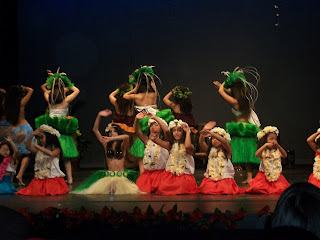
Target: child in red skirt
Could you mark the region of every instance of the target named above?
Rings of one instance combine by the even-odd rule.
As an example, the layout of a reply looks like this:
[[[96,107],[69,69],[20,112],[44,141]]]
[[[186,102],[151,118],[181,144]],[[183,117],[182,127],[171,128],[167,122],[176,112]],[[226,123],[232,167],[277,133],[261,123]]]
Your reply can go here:
[[[136,115],[134,125],[135,133],[145,145],[144,156],[142,160],[143,169],[141,173],[136,182],[136,184],[142,192],[155,193],[157,190],[160,183],[160,174],[164,171],[169,155],[168,150],[155,143],[148,138],[158,139],[157,138],[168,140],[169,138],[169,132],[168,128],[167,123],[163,120],[150,113],[146,113],[144,110]],[[149,124],[149,136],[144,135],[140,128],[139,119],[143,119],[145,116],[149,116],[148,126]]]
[[[255,154],[256,156],[260,158],[261,164],[260,162],[259,172],[249,183],[249,187],[246,191],[246,193],[261,193],[265,194],[278,193],[282,193],[285,189],[289,187],[290,185],[281,173],[282,171],[281,158],[286,158],[287,154],[285,150],[280,146],[277,140],[279,134],[279,130],[273,126],[266,126],[263,130],[258,132],[257,136],[259,141],[258,142],[258,149]]]
[[[194,163],[193,153],[194,147],[191,142],[190,131],[189,125],[181,120],[175,119],[169,123],[170,136],[169,141],[164,141],[154,136],[150,136],[150,139],[170,152],[168,160],[166,164],[165,171],[161,175],[161,181],[155,194],[167,195],[188,194],[198,193],[197,184],[195,179],[193,175],[195,170]]]
[[[309,177],[308,182],[320,188],[320,128],[319,128],[316,133],[312,134],[307,140],[307,142],[310,147],[315,153],[315,161],[313,165],[313,172]]]
[[[234,175],[235,173],[233,165],[231,161],[231,156],[232,150],[230,144],[231,139],[229,134],[224,129],[219,127],[215,127],[216,124],[213,120],[205,125],[203,129],[200,133],[199,142],[202,151],[207,153],[208,158],[208,162],[206,171],[204,174],[205,178],[203,179],[199,188],[199,192],[203,194],[213,194],[217,195],[228,194],[234,195],[244,193],[246,189],[244,188],[239,188],[234,179]],[[206,138],[209,138],[209,144],[206,143]]]
[[[59,159],[61,155],[61,149],[59,141],[60,133],[55,129],[50,126],[46,125],[41,125],[39,128],[32,132],[26,143],[26,148],[32,153],[36,153],[34,169],[35,171],[35,176],[32,180],[28,186],[16,192],[16,194],[27,195],[38,195],[42,196],[51,195],[59,195],[66,194],[69,190],[69,189],[64,179],[65,175],[59,168]],[[40,142],[42,146],[38,145],[36,140],[33,146],[30,145],[34,136],[38,136],[40,138]]]

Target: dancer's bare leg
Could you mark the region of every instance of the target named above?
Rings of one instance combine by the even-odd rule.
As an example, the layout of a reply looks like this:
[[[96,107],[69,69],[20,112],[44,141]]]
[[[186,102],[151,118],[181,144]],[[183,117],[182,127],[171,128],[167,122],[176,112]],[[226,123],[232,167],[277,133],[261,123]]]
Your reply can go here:
[[[19,182],[20,187],[21,186],[25,186],[25,185],[22,179],[25,171],[28,166],[30,159],[31,158],[27,156],[22,158],[19,172],[16,176],[16,178]]]
[[[247,178],[246,180],[241,183],[244,183],[245,184],[250,182],[252,179],[253,173],[252,169],[252,165],[250,163],[246,163],[245,166],[245,167],[247,174]]]
[[[139,159],[139,168],[140,174],[142,174],[144,170],[143,166],[143,162],[142,159]]]
[[[71,159],[69,158],[64,158],[64,164],[66,172],[67,178],[67,183],[69,184],[73,184],[72,171]]]

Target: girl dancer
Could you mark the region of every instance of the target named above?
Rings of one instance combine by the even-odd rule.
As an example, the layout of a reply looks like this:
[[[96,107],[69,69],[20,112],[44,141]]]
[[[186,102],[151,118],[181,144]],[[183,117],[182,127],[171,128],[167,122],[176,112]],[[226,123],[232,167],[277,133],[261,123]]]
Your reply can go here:
[[[35,119],[35,126],[38,127],[44,124],[50,125],[59,131],[61,135],[59,138],[64,159],[64,163],[67,175],[67,181],[69,185],[73,183],[72,173],[71,158],[77,157],[78,153],[76,145],[72,135],[77,131],[78,127],[78,120],[74,117],[68,116],[68,108],[70,104],[79,94],[80,90],[72,84],[70,80],[65,73],[59,73],[59,67],[57,72],[53,74],[50,70],[47,70],[49,76],[46,82],[40,87],[44,93],[44,97],[48,104],[49,110],[49,114],[42,115]],[[68,95],[65,93],[71,89],[72,93]]]
[[[140,112],[144,110],[148,113],[151,113],[165,120],[167,123],[174,119],[170,109],[167,109],[160,111],[157,108],[157,103],[158,93],[154,78],[156,77],[160,80],[154,73],[153,66],[143,66],[140,68],[135,70],[129,77],[129,83],[135,83],[135,88],[128,92],[123,95],[124,98],[130,100],[134,100],[135,106],[134,106],[137,112]],[[145,146],[141,140],[137,138],[130,150],[130,151],[134,156],[142,158],[144,155],[144,150]],[[146,134],[148,130],[148,123],[149,117],[145,116],[144,118],[139,120],[140,127],[142,132]],[[141,166],[141,163],[138,164]]]
[[[16,191],[12,183],[12,177],[16,172],[18,152],[18,149],[12,140],[11,136],[9,134],[5,139],[6,141],[0,143],[0,159],[1,163],[0,168],[0,194],[14,194]]]
[[[64,180],[65,174],[60,170],[59,165],[59,161],[61,154],[61,149],[59,141],[60,133],[55,129],[50,126],[46,125],[42,125],[32,133],[28,139],[26,145],[29,151],[36,154],[34,167],[35,175],[34,177],[28,186],[16,192],[16,194],[27,195],[38,195],[43,196],[52,195],[50,196],[66,194],[69,190],[67,185]],[[33,147],[31,144],[33,137],[38,137],[41,144],[41,146],[35,141]]]
[[[33,93],[33,89],[31,88],[19,85],[15,85],[10,87],[6,93],[5,102],[5,114],[6,118],[10,125],[11,136],[13,140],[19,151],[19,156],[18,158],[21,162],[19,171],[15,178],[18,180],[20,186],[24,186],[23,177],[25,171],[29,163],[31,155],[29,151],[26,148],[26,142],[33,130],[28,122],[25,117],[25,107],[31,97]]]
[[[319,128],[316,133],[312,134],[309,138],[308,136],[307,142],[310,147],[315,153],[315,161],[313,165],[313,172],[309,177],[308,182],[320,188],[320,128]]]
[[[231,154],[232,150],[229,144],[231,140],[230,136],[223,128],[215,127],[216,123],[212,121],[206,124],[203,129],[200,133],[199,142],[202,151],[207,153],[208,157],[208,162],[206,171],[204,175],[205,177],[202,181],[199,188],[199,192],[205,194],[214,194],[218,195],[227,194],[233,194],[233,195],[245,192],[245,188],[240,189],[237,185],[234,179],[234,168],[231,162]],[[209,144],[206,143],[205,138],[209,137]]]
[[[261,161],[259,169],[259,173],[249,182],[249,187],[246,191],[246,193],[261,193],[266,194],[277,193],[281,193],[290,185],[281,173],[282,171],[281,158],[286,158],[287,154],[285,150],[280,146],[277,140],[279,133],[278,129],[273,126],[267,126],[257,134],[259,140],[258,145],[258,149],[255,154]]]
[[[134,125],[136,134],[145,145],[146,147],[144,152],[144,156],[142,162],[142,167],[140,176],[138,178],[136,183],[140,190],[145,192],[152,193],[156,192],[160,183],[160,177],[164,170],[169,156],[168,150],[155,143],[149,139],[154,139],[161,138],[159,139],[169,140],[169,131],[166,122],[163,120],[150,113],[147,114],[144,110],[138,114],[136,116]],[[145,117],[146,115],[150,117],[148,123],[150,132],[149,137],[146,135],[144,135],[140,129],[139,120]]]
[[[98,140],[102,145],[105,151],[106,157],[106,162],[108,170],[102,170],[98,171],[88,178],[85,183],[77,188],[73,193],[78,194],[135,194],[142,193],[136,185],[136,184],[128,179],[128,172],[124,168],[124,159],[126,152],[125,150],[127,147],[129,139],[129,135],[123,134],[123,130],[118,126],[109,124],[106,129],[107,136],[102,136],[99,130],[100,118],[109,116],[113,113],[107,109],[99,112],[94,124],[93,131],[95,135]]]
[[[188,194],[196,193],[198,192],[197,185],[196,181],[193,175],[195,170],[194,163],[193,153],[194,147],[191,142],[190,129],[188,125],[184,122],[180,120],[175,119],[169,123],[170,137],[169,141],[164,141],[152,135],[150,139],[164,148],[170,151],[169,157],[166,166],[165,171],[160,175],[161,181],[155,194],[167,195]]]
[[[258,92],[255,86],[247,80],[243,73],[248,73],[255,77],[258,84],[260,77],[255,68],[248,67],[241,69],[238,67],[232,72],[221,72],[229,77],[221,84],[217,81],[213,82],[222,98],[232,106],[232,112],[236,118],[236,122],[231,122],[226,124],[226,131],[231,135],[232,161],[234,165],[244,165],[247,173],[247,179],[241,183],[249,183],[252,178],[252,165],[261,163],[255,154],[257,143],[256,135],[259,130],[260,123],[258,118],[254,111],[254,104],[258,97]]]

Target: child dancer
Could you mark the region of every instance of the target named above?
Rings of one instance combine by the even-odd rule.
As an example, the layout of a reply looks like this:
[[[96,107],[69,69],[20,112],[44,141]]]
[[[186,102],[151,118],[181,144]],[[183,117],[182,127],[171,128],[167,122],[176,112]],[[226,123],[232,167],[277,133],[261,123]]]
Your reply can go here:
[[[313,172],[309,177],[308,182],[320,188],[320,128],[319,128],[316,133],[312,134],[307,140],[307,142],[310,147],[315,153],[315,161],[313,165]]]
[[[31,88],[19,85],[12,85],[6,93],[5,102],[5,113],[6,119],[10,125],[11,136],[19,151],[19,155],[18,160],[21,161],[19,172],[16,176],[20,186],[24,186],[23,177],[25,171],[28,166],[30,160],[31,154],[26,148],[26,142],[33,130],[28,122],[25,117],[25,109],[26,105],[29,101],[33,93],[33,89]]]
[[[109,116],[113,113],[107,109],[99,112],[96,118],[93,129],[94,134],[105,150],[106,162],[108,170],[102,170],[98,171],[88,178],[84,184],[80,186],[74,191],[71,193],[80,194],[134,194],[143,193],[139,189],[135,183],[129,180],[128,172],[124,168],[124,159],[126,152],[125,150],[127,147],[129,139],[129,136],[123,133],[123,130],[118,126],[109,124],[106,129],[107,136],[102,136],[100,132],[99,133],[100,118]]]
[[[257,134],[258,140],[258,149],[256,152],[256,156],[259,157],[261,161],[259,169],[259,173],[249,182],[249,187],[246,191],[246,193],[261,193],[266,194],[277,193],[281,193],[290,185],[281,173],[282,171],[281,158],[286,158],[287,154],[285,150],[280,146],[277,140],[279,132],[277,128],[273,126],[267,126]]]
[[[260,76],[255,68],[248,67],[243,69],[237,68],[232,72],[221,72],[229,77],[221,84],[217,81],[213,82],[217,88],[220,96],[232,106],[232,112],[236,118],[236,122],[231,122],[226,124],[226,130],[231,136],[231,140],[230,144],[232,149],[232,163],[237,166],[244,165],[247,173],[247,179],[241,183],[249,183],[252,178],[252,166],[260,163],[259,158],[255,157],[257,142],[256,134],[258,133],[260,125],[259,119],[254,111],[254,104],[258,97],[258,92],[256,87],[245,78],[244,73],[252,74],[258,83],[260,79]]]
[[[140,112],[144,110],[148,113],[151,113],[165,120],[167,123],[174,119],[170,109],[167,109],[159,111],[157,107],[157,103],[158,93],[154,78],[156,77],[160,80],[157,75],[155,75],[153,70],[153,66],[143,66],[140,68],[135,70],[129,77],[129,83],[135,83],[135,88],[128,92],[123,95],[124,98],[130,100],[134,100],[135,106],[134,106],[137,112]],[[144,155],[144,150],[145,146],[139,138],[137,138],[130,150],[130,151],[134,156],[142,158]],[[147,116],[144,118],[139,120],[140,127],[142,132],[146,134],[148,130],[148,123],[149,117]]]
[[[145,192],[152,193],[156,192],[160,183],[160,177],[164,170],[169,156],[168,150],[155,143],[149,139],[154,139],[161,138],[159,139],[169,140],[169,131],[166,122],[163,120],[150,113],[148,114],[144,111],[143,111],[136,115],[134,127],[136,134],[145,145],[144,155],[141,166],[142,167],[140,176],[138,178],[136,183],[140,190]],[[147,115],[149,116],[149,121],[148,121],[150,133],[149,136],[143,134],[138,121]]]
[[[64,180],[65,174],[60,170],[59,165],[59,161],[61,154],[61,149],[59,141],[60,133],[55,129],[50,126],[46,125],[42,125],[32,133],[28,139],[26,145],[29,151],[36,154],[34,168],[35,176],[32,180],[28,186],[15,193],[17,194],[26,195],[43,196],[52,195],[50,196],[67,194],[69,190],[67,185]],[[32,147],[31,144],[33,137],[39,137],[41,146],[37,144],[37,139]]]
[[[12,140],[11,136],[9,135],[5,138],[6,142],[1,142],[0,145],[0,159],[1,163],[0,168],[0,194],[14,194],[16,191],[12,183],[12,176],[16,173],[17,161],[18,153],[18,149]]]
[[[231,162],[231,154],[232,150],[229,144],[231,140],[230,136],[223,128],[215,127],[216,123],[212,121],[206,124],[203,129],[200,133],[199,142],[202,151],[207,153],[208,157],[208,162],[206,171],[204,175],[205,177],[202,181],[199,188],[199,192],[205,194],[217,194],[215,195],[230,194],[235,195],[240,193],[244,193],[246,189],[238,187],[234,179],[234,168]],[[209,137],[209,144],[206,143],[205,138]]]
[[[35,119],[35,126],[38,127],[42,125],[42,124],[46,124],[51,126],[59,131],[61,135],[59,139],[64,159],[64,163],[67,175],[67,181],[69,185],[73,183],[72,173],[71,158],[77,157],[78,153],[76,145],[73,137],[71,136],[78,130],[78,120],[74,117],[68,116],[68,109],[70,104],[78,95],[80,91],[70,80],[65,73],[59,73],[59,67],[57,72],[53,74],[50,70],[47,70],[49,76],[46,82],[40,87],[44,93],[44,97],[48,104],[49,110],[49,114],[42,115]],[[72,93],[68,95],[65,93],[71,89]]]
[[[152,135],[150,139],[164,148],[170,151],[169,157],[166,166],[165,171],[161,175],[161,181],[155,194],[167,195],[188,194],[196,193],[198,192],[197,185],[196,181],[193,175],[195,170],[194,163],[193,153],[194,147],[191,142],[190,129],[186,123],[180,120],[175,119],[169,123],[170,137],[169,141],[164,141]]]

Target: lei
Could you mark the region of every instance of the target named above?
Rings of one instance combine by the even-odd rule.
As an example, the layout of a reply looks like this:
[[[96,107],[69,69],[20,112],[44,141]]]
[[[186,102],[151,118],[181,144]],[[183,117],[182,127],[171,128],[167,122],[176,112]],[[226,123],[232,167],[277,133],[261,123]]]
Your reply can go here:
[[[174,143],[172,146],[170,153],[170,155],[167,163],[166,170],[169,171],[175,175],[181,175],[184,171],[186,167],[186,150],[184,144]]]
[[[48,155],[39,150],[38,151],[35,160],[34,170],[35,172],[35,177],[38,179],[44,179],[47,175],[50,170],[50,163],[51,157]]]
[[[161,147],[157,144],[154,143],[150,140],[149,140],[146,145],[145,152],[144,150],[143,164],[144,168],[148,170],[149,169],[154,169],[158,166],[160,154],[160,149]],[[151,150],[154,146],[154,153],[152,157],[151,153]]]
[[[7,156],[9,157],[4,158],[0,166],[0,181],[1,181],[4,175],[11,160],[11,156]]]
[[[273,149],[271,150],[267,149],[263,151],[262,156],[262,160],[265,167],[265,175],[267,179],[269,182],[273,182],[278,180],[280,176],[282,168],[281,163],[281,158],[279,149]]]
[[[224,173],[225,162],[226,158],[224,152],[220,149],[218,149],[214,147],[212,147],[209,154],[208,159],[208,177],[216,181],[221,179]]]
[[[316,154],[316,155],[314,159],[315,161],[313,165],[313,173],[315,178],[320,181],[320,154]],[[320,150],[319,148],[317,151],[318,153]]]

